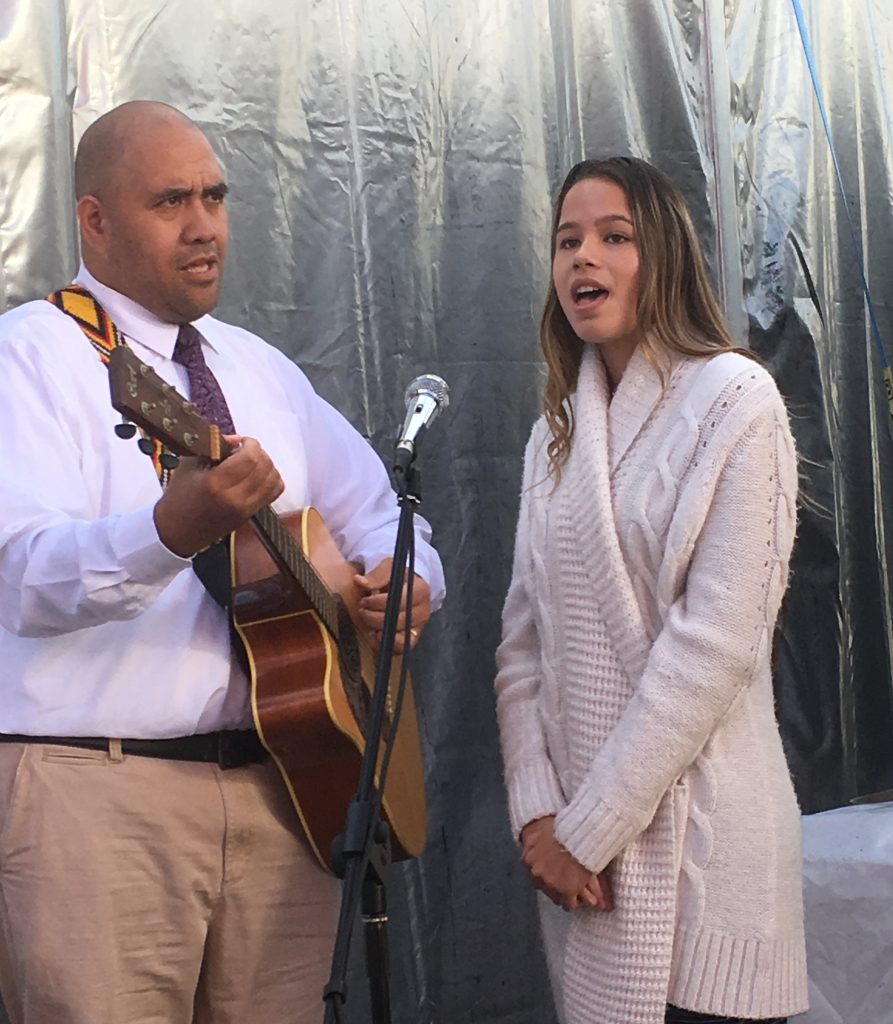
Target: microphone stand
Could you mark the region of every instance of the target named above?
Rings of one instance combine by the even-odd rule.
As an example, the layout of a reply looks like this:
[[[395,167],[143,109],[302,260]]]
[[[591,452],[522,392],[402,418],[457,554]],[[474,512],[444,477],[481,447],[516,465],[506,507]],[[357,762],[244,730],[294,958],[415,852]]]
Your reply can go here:
[[[325,1011],[324,1024],[340,1024],[342,1007],[347,999],[346,973],[357,906],[361,903],[366,937],[366,956],[373,1024],[391,1024],[388,962],[386,880],[391,861],[389,827],[380,818],[381,795],[384,791],[389,751],[385,751],[380,773],[378,793],[375,786],[375,770],[378,763],[383,721],[387,702],[393,652],[408,556],[410,563],[410,575],[407,585],[406,638],[411,625],[412,573],[414,565],[413,515],[421,500],[417,470],[411,465],[403,472],[395,472],[400,513],[381,642],[357,792],[349,804],[344,832],[333,842],[333,860],[336,873],[344,879],[339,919],[333,953],[330,979],[324,990]],[[391,736],[396,734],[401,702],[398,698],[391,726]]]

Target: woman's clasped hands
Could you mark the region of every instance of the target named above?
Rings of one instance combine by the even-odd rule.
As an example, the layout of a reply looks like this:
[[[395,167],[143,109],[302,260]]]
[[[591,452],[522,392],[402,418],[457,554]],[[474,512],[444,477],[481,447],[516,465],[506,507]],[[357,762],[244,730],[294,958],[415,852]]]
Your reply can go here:
[[[559,906],[568,912],[585,906],[609,912],[613,908],[613,893],[607,869],[599,873],[593,873],[575,859],[556,838],[554,832],[554,816],[550,815],[530,822],[521,830],[522,861],[530,874],[533,884]]]

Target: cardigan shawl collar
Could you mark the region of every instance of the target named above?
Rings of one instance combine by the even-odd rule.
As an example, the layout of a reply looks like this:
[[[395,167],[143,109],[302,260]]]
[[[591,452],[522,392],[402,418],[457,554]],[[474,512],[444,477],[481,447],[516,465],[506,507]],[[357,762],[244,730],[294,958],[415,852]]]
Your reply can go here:
[[[663,395],[664,384],[639,346],[634,352],[613,397],[610,397],[605,367],[597,351],[587,351],[580,377],[585,396],[583,403],[587,410],[601,416],[603,406],[607,402],[607,443],[609,471],[613,475],[625,455],[650,419]],[[669,362],[664,372],[669,376],[673,364]],[[598,412],[592,408],[593,404],[600,406]]]
[[[568,492],[586,498],[575,502],[574,513],[579,540],[587,555],[587,563],[597,571],[597,596],[605,622],[623,666],[633,686],[644,670],[653,637],[649,636],[622,551],[617,531],[612,499],[611,478],[660,402],[663,384],[639,347],[635,351],[612,400],[603,362],[594,346],[584,350],[575,399],[575,432],[586,442],[574,444],[567,464],[566,483]]]

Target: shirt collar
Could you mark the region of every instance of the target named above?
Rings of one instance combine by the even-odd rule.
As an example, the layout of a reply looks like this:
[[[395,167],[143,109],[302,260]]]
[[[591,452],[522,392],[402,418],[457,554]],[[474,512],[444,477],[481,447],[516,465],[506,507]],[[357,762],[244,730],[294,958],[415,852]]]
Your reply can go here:
[[[82,263],[74,282],[89,290],[103,307],[125,337],[138,342],[164,358],[171,360],[179,331],[178,325],[163,321],[130,298],[104,284],[95,278]],[[203,338],[214,349],[213,344],[202,331],[202,325],[206,318],[201,316],[195,323]]]

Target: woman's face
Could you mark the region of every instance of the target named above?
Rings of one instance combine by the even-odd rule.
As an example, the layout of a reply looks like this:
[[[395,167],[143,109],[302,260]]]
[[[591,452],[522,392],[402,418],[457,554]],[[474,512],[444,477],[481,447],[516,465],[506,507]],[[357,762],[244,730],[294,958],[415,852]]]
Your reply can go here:
[[[632,217],[625,191],[615,182],[603,179],[591,178],[579,181],[571,188],[564,200],[556,233],[552,274],[558,300],[573,330],[582,341],[604,346],[603,353],[607,359],[610,351],[626,363],[639,340],[637,321],[637,291],[639,268],[639,255]]]

